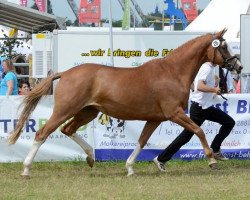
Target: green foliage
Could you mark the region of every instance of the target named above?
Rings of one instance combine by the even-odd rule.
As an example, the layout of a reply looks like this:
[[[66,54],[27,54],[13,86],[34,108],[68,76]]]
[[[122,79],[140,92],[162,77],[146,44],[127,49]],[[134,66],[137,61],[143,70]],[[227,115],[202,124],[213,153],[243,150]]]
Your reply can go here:
[[[19,46],[23,47],[23,42],[19,40],[17,39],[19,38],[10,38],[4,33],[3,35],[5,39],[5,40],[2,41],[2,43],[0,47],[0,54],[3,56],[5,56],[9,58],[9,59],[13,59],[12,58],[17,56],[19,54],[14,50],[15,46],[17,49]]]
[[[115,20],[117,21],[113,21],[112,24],[113,27],[122,27],[122,20]]]

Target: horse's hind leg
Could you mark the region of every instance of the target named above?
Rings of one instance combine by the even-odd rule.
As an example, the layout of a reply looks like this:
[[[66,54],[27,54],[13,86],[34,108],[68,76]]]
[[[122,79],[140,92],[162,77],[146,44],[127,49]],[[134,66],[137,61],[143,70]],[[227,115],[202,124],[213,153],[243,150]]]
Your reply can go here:
[[[78,136],[76,132],[79,127],[88,123],[94,119],[97,115],[99,111],[94,108],[90,107],[86,107],[77,113],[67,124],[62,127],[61,132],[68,136],[78,144],[80,145],[87,155],[86,161],[90,167],[93,167],[94,162],[93,153],[93,149],[85,140]]]
[[[67,120],[67,118],[66,116],[62,117],[59,117],[53,114],[52,115],[45,125],[40,129],[36,132],[36,135],[32,146],[30,150],[23,163],[24,166],[24,170],[22,174],[21,175],[29,178],[31,165],[34,158],[40,147],[45,141],[49,135],[57,129],[63,122]]]
[[[126,165],[126,167],[128,171],[128,176],[132,175],[134,174],[133,165],[137,157],[141,151],[154,131],[159,125],[162,122],[153,122],[147,121],[145,125],[138,141],[139,143],[127,160]]]
[[[202,129],[189,118],[184,112],[182,109],[170,120],[178,124],[188,130],[192,132],[196,135],[198,136],[203,147],[205,153],[209,160],[209,165],[212,169],[216,169],[218,168],[217,163],[213,156],[212,150],[210,149],[204,133]]]

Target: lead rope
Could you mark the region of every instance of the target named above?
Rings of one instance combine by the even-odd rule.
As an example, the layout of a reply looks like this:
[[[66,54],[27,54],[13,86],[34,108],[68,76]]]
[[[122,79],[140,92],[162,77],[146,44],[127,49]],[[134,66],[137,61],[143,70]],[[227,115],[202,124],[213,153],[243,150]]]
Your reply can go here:
[[[223,99],[227,101],[228,99],[225,97],[224,97],[222,92],[219,93],[219,94]],[[215,54],[215,53],[217,49],[217,47],[215,48],[214,46],[214,53],[213,58],[213,62],[214,64]],[[215,34],[211,35],[213,36],[213,40],[215,40]],[[225,79],[224,80],[225,82]]]

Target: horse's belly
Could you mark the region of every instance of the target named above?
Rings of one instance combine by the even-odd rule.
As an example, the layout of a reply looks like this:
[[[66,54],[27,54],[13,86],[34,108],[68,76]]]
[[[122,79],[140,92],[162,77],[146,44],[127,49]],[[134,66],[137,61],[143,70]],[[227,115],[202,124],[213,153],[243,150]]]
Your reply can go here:
[[[134,120],[153,121],[164,121],[165,118],[163,114],[160,109],[154,108],[152,105],[147,108],[146,109],[144,104],[144,106],[134,106],[124,105],[104,104],[100,105],[97,104],[93,106],[103,113],[116,118],[126,120]]]

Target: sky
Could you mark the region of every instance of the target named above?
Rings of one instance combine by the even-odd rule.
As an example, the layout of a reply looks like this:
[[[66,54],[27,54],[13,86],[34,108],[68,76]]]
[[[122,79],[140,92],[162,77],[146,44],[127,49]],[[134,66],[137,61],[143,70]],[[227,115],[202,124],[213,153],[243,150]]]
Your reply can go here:
[[[67,0],[51,0],[53,11],[56,16],[63,17],[69,19],[73,21],[76,19],[74,14],[67,2]],[[139,5],[144,13],[144,14],[148,14],[149,13],[154,12],[156,5],[158,5],[159,9],[160,12],[164,6],[164,0],[136,0]],[[118,0],[111,0],[112,4],[111,8],[112,10],[112,17],[114,20],[118,20],[122,19],[123,12]],[[102,19],[109,18],[108,12],[109,8],[109,0],[101,0],[102,4],[101,11],[102,15]],[[197,8],[199,9],[203,9],[207,6],[210,1],[211,0],[197,0]],[[28,0],[29,4],[28,3],[29,6],[33,4],[35,0]],[[75,0],[76,5],[79,7],[80,3],[80,0]],[[19,0],[7,0],[10,1],[15,2],[19,2]],[[178,0],[174,0],[175,2]]]
[[[75,17],[68,4],[66,0],[51,0],[51,1],[53,8],[54,14],[61,17],[66,17],[74,21]],[[144,13],[144,14],[148,14],[149,13],[154,12],[156,5],[160,6],[159,7],[159,10],[163,10],[162,9],[164,5],[164,0],[136,0],[139,5]],[[123,12],[118,0],[111,0],[112,4],[112,18],[116,20],[122,19]],[[102,18],[109,18],[108,14],[109,6],[109,0],[102,0],[102,6],[101,10],[102,14]],[[210,1],[211,0],[197,0],[197,8],[199,9],[203,9],[207,6]],[[80,0],[75,0],[76,5],[79,6],[80,2]]]

